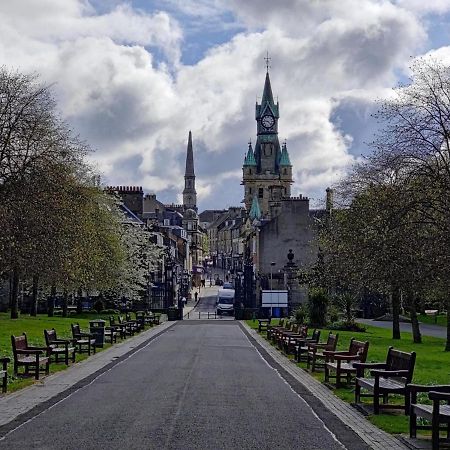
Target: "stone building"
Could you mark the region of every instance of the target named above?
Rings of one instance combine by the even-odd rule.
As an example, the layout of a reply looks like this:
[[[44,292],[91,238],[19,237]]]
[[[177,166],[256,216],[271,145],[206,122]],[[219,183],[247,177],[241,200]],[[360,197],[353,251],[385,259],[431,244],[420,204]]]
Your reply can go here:
[[[280,114],[279,102],[274,103],[269,74],[267,70],[261,104],[256,104],[257,139],[254,150],[250,142],[243,166],[244,203],[249,214],[242,228],[241,235],[253,263],[253,271],[255,275],[257,295],[257,307],[260,289],[268,289],[268,281],[269,277],[274,281],[270,284],[275,288],[282,289],[287,288],[287,255],[290,254],[289,276],[292,280],[292,267],[299,269],[311,267],[317,259],[318,247],[313,217],[310,213],[309,199],[303,196],[291,197],[292,167],[286,143],[280,145],[278,137],[278,129]],[[290,307],[294,308],[297,304],[307,301],[307,290],[305,286],[300,288],[297,286],[290,294]]]

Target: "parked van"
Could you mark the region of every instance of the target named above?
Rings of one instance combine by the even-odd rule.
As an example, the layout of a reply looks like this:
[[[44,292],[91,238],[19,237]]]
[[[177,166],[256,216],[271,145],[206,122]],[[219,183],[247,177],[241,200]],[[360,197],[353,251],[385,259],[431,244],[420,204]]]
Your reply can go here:
[[[216,305],[216,309],[217,315],[227,314],[234,315],[234,301],[235,291],[231,289],[219,289],[217,296]]]

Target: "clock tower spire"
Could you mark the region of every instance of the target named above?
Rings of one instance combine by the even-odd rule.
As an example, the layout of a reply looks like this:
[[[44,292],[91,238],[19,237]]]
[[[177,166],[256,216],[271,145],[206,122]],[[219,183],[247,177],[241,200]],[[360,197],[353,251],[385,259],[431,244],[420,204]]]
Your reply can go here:
[[[197,195],[195,187],[195,181],[194,162],[193,153],[192,138],[192,134],[190,130],[189,133],[186,158],[185,175],[184,177],[185,181],[185,186],[183,192],[183,203],[184,209],[193,209],[197,212]]]
[[[286,146],[282,149],[280,145],[278,135],[279,103],[274,101],[269,71],[269,58],[267,54],[266,59],[266,73],[263,93],[260,104],[256,103],[255,110],[255,119],[257,123],[257,138],[254,150],[249,148],[243,167],[244,202],[248,211],[250,210],[254,196],[257,196],[263,218],[270,218],[279,210],[281,199],[291,196],[292,168]]]

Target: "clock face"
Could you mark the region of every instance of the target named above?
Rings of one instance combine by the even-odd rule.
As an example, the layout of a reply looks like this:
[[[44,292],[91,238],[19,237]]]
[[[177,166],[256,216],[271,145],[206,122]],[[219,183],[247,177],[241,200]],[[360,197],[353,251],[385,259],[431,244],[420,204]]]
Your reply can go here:
[[[261,120],[261,123],[265,129],[271,129],[274,124],[274,119],[272,116],[268,115],[264,115]]]

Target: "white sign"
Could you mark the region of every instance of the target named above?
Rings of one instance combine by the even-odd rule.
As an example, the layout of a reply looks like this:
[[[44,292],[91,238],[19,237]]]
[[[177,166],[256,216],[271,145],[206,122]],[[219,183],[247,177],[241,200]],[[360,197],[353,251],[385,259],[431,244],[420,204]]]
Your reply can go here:
[[[262,290],[262,307],[288,307],[288,290]]]

